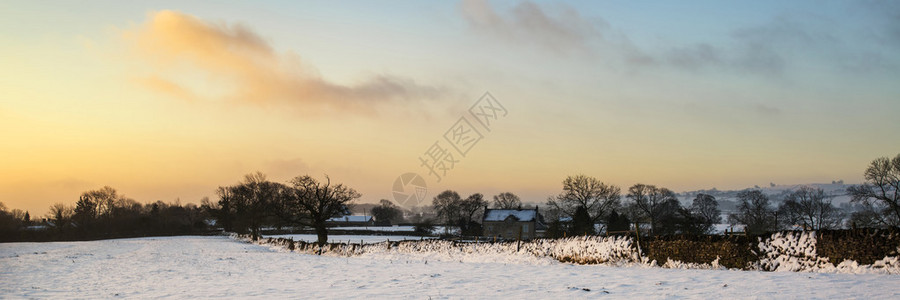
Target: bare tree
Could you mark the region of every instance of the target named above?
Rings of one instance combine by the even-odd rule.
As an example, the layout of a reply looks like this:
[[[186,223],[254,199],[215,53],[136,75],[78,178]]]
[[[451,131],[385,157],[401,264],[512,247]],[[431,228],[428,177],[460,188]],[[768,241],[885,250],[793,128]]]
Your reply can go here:
[[[779,216],[785,221],[786,225],[800,225],[807,229],[813,230],[830,229],[835,229],[840,227],[844,216],[842,212],[833,206],[829,198],[821,188],[816,188],[805,186],[789,194],[783,203],[779,206]]]
[[[432,204],[436,213],[438,218],[443,219],[444,223],[447,227],[451,226],[460,219],[462,200],[460,196],[457,192],[451,190],[447,190],[442,192],[433,198]]]
[[[850,228],[874,228],[883,227],[891,223],[890,217],[892,216],[889,209],[882,202],[867,201],[860,203],[854,203],[855,205],[851,208],[853,212],[851,214],[847,222],[846,226]]]
[[[48,218],[52,221],[54,227],[61,232],[70,225],[74,211],[72,207],[61,203],[56,203],[50,206],[50,210]]]
[[[632,200],[630,204],[637,208],[639,215],[637,217],[647,220],[650,225],[651,232],[656,235],[661,219],[667,219],[676,213],[680,207],[675,193],[666,188],[659,188],[653,185],[640,184],[636,184],[629,188],[629,192],[626,196]]]
[[[294,177],[290,182],[292,186],[292,196],[284,198],[282,207],[293,223],[313,227],[316,232],[319,246],[327,244],[327,233],[326,221],[331,218],[338,217],[349,214],[349,206],[351,202],[362,196],[355,189],[339,184],[333,186],[329,177],[325,176],[326,181],[320,182],[307,175]]]
[[[479,212],[483,213],[483,210],[488,204],[481,193],[475,193],[460,202],[460,215],[461,217],[459,221],[461,232],[464,235],[480,235],[478,228],[480,228],[475,221],[475,216],[479,214]]]
[[[861,185],[852,186],[847,189],[849,195],[851,195],[853,202],[862,203],[867,203],[871,201],[877,201],[885,208],[884,212],[886,216],[880,219],[884,226],[900,226],[900,153],[892,159],[885,157],[879,158],[872,161],[866,170],[864,176],[867,182]]]
[[[700,226],[701,231],[708,233],[712,230],[714,225],[719,223],[722,221],[720,209],[718,207],[718,203],[715,197],[708,194],[698,193],[691,204],[690,210],[695,217],[701,222]]]
[[[244,176],[244,180],[235,186],[220,187],[217,191],[220,197],[219,206],[224,210],[226,230],[230,226],[239,231],[249,230],[252,236],[257,239],[260,235],[260,229],[268,218],[272,217],[278,210],[272,208],[283,198],[289,196],[285,185],[268,181],[264,173],[256,172]]]
[[[510,192],[506,192],[493,196],[493,204],[494,208],[499,209],[516,209],[520,207],[522,203],[521,204],[520,198],[516,195]]]
[[[583,175],[568,176],[563,182],[563,190],[558,196],[549,198],[546,204],[550,210],[557,210],[570,217],[574,218],[580,207],[587,211],[590,223],[595,224],[607,216],[612,211],[620,205],[620,188],[616,186],[605,184],[596,178]]]
[[[6,232],[13,232],[19,229],[22,222],[11,212],[7,211],[7,207],[0,201],[0,240],[4,240]]]
[[[729,215],[730,221],[734,224],[742,224],[746,226],[745,231],[749,234],[760,234],[777,229],[777,220],[774,209],[770,205],[769,198],[759,190],[746,190],[738,193],[737,195],[739,203],[738,208],[738,213]]]
[[[78,201],[74,210],[75,219],[79,226],[84,230],[91,230],[101,218],[105,221],[104,226],[107,231],[110,229],[110,222],[112,215],[111,213],[115,203],[120,197],[115,189],[105,185],[102,189],[86,191],[80,196]]]

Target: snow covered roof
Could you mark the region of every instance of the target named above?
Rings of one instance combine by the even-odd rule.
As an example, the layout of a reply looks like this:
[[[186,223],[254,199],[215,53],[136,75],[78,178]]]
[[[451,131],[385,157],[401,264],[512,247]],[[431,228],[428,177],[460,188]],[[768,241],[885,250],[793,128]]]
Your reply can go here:
[[[484,217],[484,221],[503,221],[510,216],[514,217],[519,221],[524,221],[526,222],[535,220],[537,215],[537,211],[533,209],[518,210],[508,209],[486,209]]]
[[[372,216],[345,216],[341,217],[337,217],[326,220],[329,222],[368,222],[372,220]]]

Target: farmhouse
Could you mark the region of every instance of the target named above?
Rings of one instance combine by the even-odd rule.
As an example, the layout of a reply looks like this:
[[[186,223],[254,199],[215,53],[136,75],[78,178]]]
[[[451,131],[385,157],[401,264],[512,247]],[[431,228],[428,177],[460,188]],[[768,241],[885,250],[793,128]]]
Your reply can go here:
[[[483,234],[485,237],[499,239],[530,239],[543,236],[546,228],[539,213],[537,208],[531,209],[487,209],[486,207],[482,223],[484,229]]]
[[[341,217],[337,217],[329,219],[325,222],[327,226],[374,226],[375,224],[372,216],[345,216]]]

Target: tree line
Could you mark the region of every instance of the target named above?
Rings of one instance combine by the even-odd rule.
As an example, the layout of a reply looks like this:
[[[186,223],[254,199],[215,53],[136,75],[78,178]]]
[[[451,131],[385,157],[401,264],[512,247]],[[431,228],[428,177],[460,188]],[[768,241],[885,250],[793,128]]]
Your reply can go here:
[[[558,195],[547,200],[550,228],[547,234],[554,236],[569,234],[595,234],[596,224],[602,224],[610,232],[629,230],[632,223],[645,228],[645,233],[656,235],[685,234],[711,234],[715,224],[723,222],[716,197],[705,193],[697,193],[689,206],[682,206],[675,193],[668,189],[640,183],[629,187],[623,199],[621,189],[617,186],[606,184],[595,178],[583,175],[567,177],[563,182],[563,191]],[[900,227],[900,153],[892,159],[885,157],[872,161],[864,173],[865,183],[848,187],[847,193],[851,198],[854,210],[846,211],[834,206],[829,195],[820,188],[806,186],[790,192],[778,206],[774,205],[770,197],[758,189],[749,189],[737,193],[737,210],[727,216],[727,221],[733,225],[741,225],[747,234],[757,234],[779,230],[821,230],[847,228],[877,228]]]
[[[542,223],[546,223],[548,237],[595,234],[602,230],[611,233],[642,230],[644,234],[657,235],[690,234],[709,234],[715,232],[715,225],[726,222],[748,234],[758,234],[780,230],[822,230],[848,228],[877,228],[900,227],[900,154],[893,158],[879,158],[871,162],[865,172],[865,183],[849,187],[846,192],[851,198],[851,210],[838,208],[831,201],[834,196],[826,194],[823,189],[809,186],[801,187],[786,194],[778,205],[758,188],[737,192],[735,209],[724,218],[717,197],[706,193],[695,194],[689,205],[683,205],[676,193],[666,188],[648,184],[638,183],[623,191],[620,187],[605,183],[596,178],[584,175],[568,176],[562,183],[562,192],[547,199],[544,206]],[[434,197],[432,203],[437,219],[445,225],[459,227],[461,235],[480,235],[481,227],[476,218],[488,204],[481,193],[476,193],[464,198],[454,191],[447,190]],[[521,208],[521,201],[511,192],[494,196],[494,207],[508,209]]]
[[[28,213],[15,210],[8,213],[0,202],[0,240],[6,241],[19,240],[76,240],[161,235],[193,234],[206,232],[208,228],[206,221],[208,216],[205,210],[192,203],[182,205],[179,201],[168,203],[160,201],[144,204],[138,202],[121,194],[113,188],[106,186],[100,189],[83,192],[74,205],[59,203],[51,204],[49,214],[41,220],[33,220]]]
[[[355,190],[340,183],[332,183],[330,178],[326,175],[324,182],[307,175],[299,176],[292,179],[286,184],[269,181],[263,173],[257,172],[245,176],[241,182],[230,186],[225,186],[217,188],[218,202],[207,202],[202,205],[227,232],[250,233],[254,237],[259,237],[262,226],[303,226],[313,228],[317,235],[319,245],[327,243],[327,232],[326,221],[331,218],[349,215],[351,202],[362,195]]]
[[[154,235],[194,234],[207,232],[215,226],[230,232],[248,233],[258,237],[264,227],[300,226],[314,229],[319,243],[327,242],[326,220],[349,214],[352,202],[361,196],[355,189],[333,181],[327,176],[321,181],[307,175],[298,176],[284,183],[270,182],[262,172],[245,175],[237,184],[219,187],[216,191],[219,200],[202,199],[201,205],[158,202],[143,204],[125,196],[109,186],[81,193],[74,205],[55,203],[50,208],[50,213],[41,220],[34,220],[28,212],[17,209],[10,210],[0,202],[0,240],[69,240]],[[613,233],[638,229],[652,235],[685,234],[707,234],[713,232],[715,225],[723,223],[719,202],[712,194],[696,193],[689,205],[683,206],[674,192],[666,188],[639,182],[625,190],[586,175],[574,175],[564,179],[560,193],[547,199],[542,210],[549,237],[598,233],[598,229]],[[802,187],[787,194],[779,205],[759,189],[750,189],[738,192],[736,210],[725,218],[731,225],[741,225],[748,234],[799,228],[811,230],[850,228],[900,227],[900,154],[893,158],[882,157],[872,161],[864,172],[865,183],[847,188],[853,211],[836,208],[831,202],[832,197],[819,188]],[[434,197],[430,207],[410,215],[409,220],[419,224],[417,230],[426,235],[434,222],[459,229],[461,235],[481,235],[480,221],[485,208],[518,209],[523,206],[519,197],[509,192],[494,195],[491,204],[480,192],[464,197],[449,189]],[[386,199],[370,211],[381,225],[395,224],[405,219],[405,211]]]
[[[51,205],[49,214],[41,221],[32,221],[29,213],[18,210],[8,211],[4,204],[0,203],[0,241],[43,240],[76,240],[157,235],[203,234],[219,226],[228,232],[247,233],[259,238],[263,226],[306,226],[314,229],[318,236],[318,242],[324,244],[327,240],[326,220],[348,214],[350,202],[360,197],[358,191],[339,183],[332,183],[328,176],[323,182],[307,175],[297,176],[285,184],[269,181],[264,174],[258,172],[247,175],[237,184],[219,187],[216,191],[219,200],[201,199],[201,206],[191,203],[186,204],[157,202],[142,204],[121,194],[113,188],[107,186],[100,189],[83,192],[74,205],[58,203]]]
[[[710,233],[715,225],[721,221],[718,203],[713,196],[699,193],[688,207],[683,207],[674,192],[666,188],[640,183],[630,186],[624,196],[620,187],[605,183],[596,178],[584,175],[568,176],[563,182],[562,192],[556,196],[548,198],[546,202],[549,229],[547,234],[551,236],[572,235],[587,235],[596,234],[598,229],[612,232],[629,231],[634,223],[646,227],[645,234],[703,234]]]

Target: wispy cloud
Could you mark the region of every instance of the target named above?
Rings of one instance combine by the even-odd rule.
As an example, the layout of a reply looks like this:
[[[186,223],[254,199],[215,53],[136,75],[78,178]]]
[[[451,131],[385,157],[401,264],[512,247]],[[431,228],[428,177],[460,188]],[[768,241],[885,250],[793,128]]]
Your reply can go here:
[[[754,106],[755,111],[760,114],[769,116],[781,114],[782,110],[780,108],[767,105],[758,103]]]
[[[146,88],[160,92],[177,98],[193,102],[200,98],[196,94],[183,86],[170,80],[161,77],[157,75],[150,75],[141,77],[135,79],[136,83]]]
[[[820,65],[832,67],[835,71],[848,70],[867,70],[879,63],[878,68],[891,68],[890,59],[879,53],[854,48],[853,43],[832,32],[838,26],[836,21],[809,15],[780,15],[756,25],[733,29],[729,35],[710,41],[675,43],[668,45],[641,46],[631,42],[628,36],[598,16],[584,16],[574,9],[561,4],[557,7],[550,8],[525,1],[512,6],[508,11],[498,11],[486,0],[463,0],[461,7],[463,17],[478,34],[489,36],[497,40],[551,50],[555,53],[567,54],[581,52],[634,69],[655,68],[663,67],[686,71],[716,70],[757,74],[764,76],[781,75],[787,70],[804,61],[813,60]],[[879,39],[887,44],[900,39],[900,18],[884,18],[882,29],[876,30]],[[876,1],[870,6],[877,7],[897,6],[890,1]],[[897,16],[896,10],[885,9],[882,14]]]
[[[863,9],[869,14],[873,16],[875,24],[880,26],[870,33],[878,42],[889,45],[893,47],[900,47],[900,2],[891,0],[871,0],[862,2]]]
[[[566,54],[576,50],[583,51],[591,49],[598,38],[602,38],[602,31],[606,26],[605,21],[599,20],[592,22],[582,17],[577,11],[565,6],[560,6],[558,11],[554,13],[549,13],[534,3],[526,1],[514,6],[508,14],[500,14],[485,0],[464,0],[460,6],[464,17],[475,30],[489,35],[493,37],[519,43],[525,43]]]
[[[331,82],[320,76],[314,67],[303,62],[298,54],[289,52],[279,53],[263,38],[245,25],[205,21],[190,15],[168,10],[150,13],[146,22],[135,28],[124,30],[122,36],[142,58],[151,62],[161,72],[142,77],[139,81],[143,86],[187,100],[197,100],[203,94],[196,91],[196,83],[178,80],[177,72],[183,68],[203,72],[209,80],[222,87],[219,94],[226,99],[265,104],[285,104],[296,105],[303,112],[313,112],[323,110],[351,110],[366,111],[375,109],[378,103],[433,98],[442,93],[439,88],[421,85],[412,80],[389,75],[378,75],[353,85],[347,85]]]

